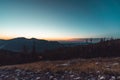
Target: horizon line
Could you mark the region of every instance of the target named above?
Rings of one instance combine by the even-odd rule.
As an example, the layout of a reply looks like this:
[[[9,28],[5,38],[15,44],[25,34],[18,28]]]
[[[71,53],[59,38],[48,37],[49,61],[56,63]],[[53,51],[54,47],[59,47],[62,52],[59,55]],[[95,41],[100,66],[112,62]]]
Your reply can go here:
[[[40,39],[44,40],[53,41],[67,41],[78,40],[91,39],[91,38],[94,39],[107,38],[114,38],[112,37],[96,37],[92,38],[94,37],[89,38],[91,37],[79,38],[41,38],[29,37],[31,38],[25,37],[13,37],[9,38],[11,37],[5,37],[7,38],[0,37],[0,40],[9,40],[17,38],[21,38],[30,39],[34,38],[37,39],[41,40]],[[118,37],[117,39],[119,39]]]

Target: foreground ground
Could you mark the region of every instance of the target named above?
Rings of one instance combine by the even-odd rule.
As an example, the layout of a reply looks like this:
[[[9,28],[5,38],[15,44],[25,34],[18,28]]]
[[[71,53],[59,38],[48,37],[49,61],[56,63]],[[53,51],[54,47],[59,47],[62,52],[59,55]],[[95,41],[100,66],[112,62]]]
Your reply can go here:
[[[120,58],[99,58],[95,59],[76,59],[72,60],[56,61],[43,61],[37,62],[26,64],[15,65],[7,66],[1,66],[0,69],[0,80],[120,80]]]

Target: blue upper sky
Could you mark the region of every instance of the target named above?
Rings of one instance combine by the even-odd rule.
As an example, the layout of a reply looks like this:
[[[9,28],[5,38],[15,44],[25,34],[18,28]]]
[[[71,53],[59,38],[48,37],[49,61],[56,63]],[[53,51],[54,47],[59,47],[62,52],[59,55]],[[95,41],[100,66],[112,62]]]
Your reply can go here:
[[[23,37],[32,38],[30,37],[49,39],[58,39],[77,38],[82,38],[107,37],[111,37],[120,38],[120,0],[0,0],[0,38],[8,38],[19,37]]]

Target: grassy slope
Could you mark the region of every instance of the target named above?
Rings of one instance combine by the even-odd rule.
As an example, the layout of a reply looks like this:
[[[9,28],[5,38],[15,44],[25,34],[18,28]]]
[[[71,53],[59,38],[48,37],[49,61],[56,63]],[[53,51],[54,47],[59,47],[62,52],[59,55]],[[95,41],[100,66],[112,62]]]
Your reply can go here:
[[[120,75],[120,57],[118,58],[106,58],[102,59],[104,58],[90,59],[76,59],[72,60],[56,61],[42,61],[31,63],[16,65],[5,66],[1,66],[0,69],[2,69],[6,68],[11,69],[18,68],[27,70],[40,71],[46,71],[48,70],[57,72],[55,71],[63,71],[68,70],[68,71],[72,70],[73,71],[77,71],[82,72],[80,71],[87,72],[93,72],[100,71],[101,73],[108,72],[119,73]],[[67,64],[69,65],[66,65]]]

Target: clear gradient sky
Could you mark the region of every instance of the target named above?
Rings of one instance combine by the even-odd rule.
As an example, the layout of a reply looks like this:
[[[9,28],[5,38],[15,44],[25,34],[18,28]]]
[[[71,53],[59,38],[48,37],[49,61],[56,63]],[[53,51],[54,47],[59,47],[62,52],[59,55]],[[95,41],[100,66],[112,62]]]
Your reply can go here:
[[[88,38],[93,37],[91,38],[100,37],[113,37],[120,38],[120,0],[0,0],[0,38],[5,38],[3,39],[18,37],[25,37],[30,38],[32,37],[41,39],[58,39],[77,38]]]

